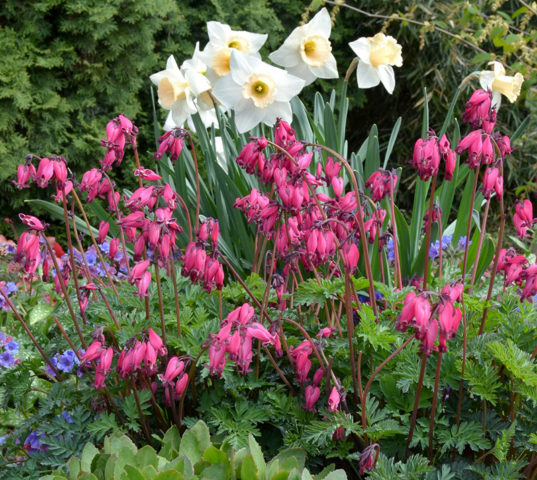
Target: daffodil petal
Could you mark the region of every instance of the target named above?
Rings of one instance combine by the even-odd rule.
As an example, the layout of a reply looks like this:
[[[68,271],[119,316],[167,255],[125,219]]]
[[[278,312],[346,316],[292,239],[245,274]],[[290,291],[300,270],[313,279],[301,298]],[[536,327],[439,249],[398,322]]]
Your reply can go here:
[[[264,110],[264,115],[263,122],[269,126],[273,126],[278,118],[281,118],[285,121],[289,123],[292,121],[292,110],[289,102],[275,102],[268,106]]]
[[[323,66],[317,67],[310,67],[312,71],[317,77],[327,79],[338,78],[338,73],[336,60],[332,54],[329,59]]]
[[[380,79],[376,69],[370,65],[364,62],[359,61],[357,69],[357,73],[358,85],[359,88],[371,88],[376,86],[380,83]]]
[[[204,75],[200,74],[193,70],[188,69],[185,73],[185,77],[188,83],[190,88],[195,96],[199,96],[202,93],[211,89],[211,84],[207,78]]]
[[[300,93],[306,82],[302,79],[290,74],[285,74],[280,80],[276,79],[277,90],[275,96],[275,100],[279,102],[288,102],[294,97]]]
[[[326,8],[322,8],[310,21],[307,25],[309,31],[318,35],[321,35],[327,38],[331,35],[331,21],[330,16]]]
[[[481,71],[479,80],[480,82],[481,87],[485,90],[492,90],[492,83],[495,77],[495,76],[494,72],[490,71]]]
[[[225,45],[227,38],[231,32],[231,28],[227,25],[216,21],[208,21],[207,24],[207,30],[209,38],[209,42],[213,44],[220,45]]]
[[[309,85],[314,82],[318,75],[313,72],[311,67],[301,61],[300,63],[294,66],[287,69],[290,74],[299,78],[303,79],[305,83],[305,86]]]
[[[392,94],[395,87],[395,76],[393,68],[389,65],[380,65],[377,69],[378,77],[379,75],[380,80],[390,95]]]
[[[493,64],[493,68],[494,76],[496,76],[505,75],[506,73],[504,66],[499,62],[495,61],[491,62],[492,66]]]
[[[262,121],[262,119],[258,108],[256,108],[252,100],[242,98],[237,104],[234,109],[235,111],[235,122],[237,129],[240,133],[245,133],[253,128]]]
[[[250,54],[258,52],[265,42],[268,37],[268,34],[260,34],[242,31],[237,33],[245,36],[248,40],[250,44]]]
[[[294,40],[289,37],[277,50],[269,54],[269,59],[276,64],[287,68],[295,66],[302,61],[299,53],[299,40]]]
[[[360,63],[370,64],[370,52],[371,48],[367,38],[363,37],[349,43],[349,45],[354,52],[358,57],[360,59]]]
[[[183,125],[177,125],[173,119],[173,115],[172,111],[170,111],[163,127],[164,130],[167,131],[171,130],[171,129],[176,127],[180,127]]]
[[[237,84],[243,84],[252,72],[256,70],[262,62],[258,59],[251,56],[247,56],[236,50],[232,49],[231,53],[230,62],[231,75]]]
[[[495,107],[497,111],[498,111],[501,105],[502,96],[500,92],[493,90],[492,93],[491,107]]]
[[[228,75],[219,79],[214,86],[213,91],[214,96],[227,108],[232,108],[242,99],[242,95],[241,90],[238,86],[231,75]]]
[[[168,56],[166,67],[167,70],[179,70],[178,66],[175,59],[173,55],[172,54],[169,58]]]

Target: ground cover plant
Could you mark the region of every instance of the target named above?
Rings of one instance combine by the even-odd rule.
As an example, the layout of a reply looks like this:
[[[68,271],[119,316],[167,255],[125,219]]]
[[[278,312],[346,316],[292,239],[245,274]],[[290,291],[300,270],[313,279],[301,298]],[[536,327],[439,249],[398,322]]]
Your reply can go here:
[[[427,91],[420,138],[410,140],[414,152],[406,168],[416,172],[412,211],[399,210],[401,169],[390,168],[401,122],[396,122],[386,148],[381,151],[375,124],[360,149],[351,153],[345,136],[349,89],[385,88],[388,94],[397,89],[396,70],[404,60],[404,49],[395,38],[381,33],[349,42],[355,57],[341,80],[330,42],[330,14],[323,7],[269,56],[272,66],[262,60],[259,51],[267,35],[233,30],[227,24],[208,22],[208,43],[180,66],[172,55],[165,69],[151,75],[161,105],[169,113],[153,157],[138,152],[138,128],[123,113],[109,121],[101,141],[101,160],[85,172],[72,171],[65,157],[28,155],[16,171],[15,186],[23,190],[31,183],[52,193],[52,201],[31,201],[19,216],[25,231],[4,244],[0,301],[6,313],[0,344],[3,466],[0,478],[359,478],[390,479],[535,478],[537,471],[536,269],[532,248],[534,219],[531,199],[504,205],[503,179],[506,159],[513,154],[521,129],[509,138],[495,124],[521,92],[522,75],[511,75],[497,62],[462,80],[440,125],[430,125]],[[310,112],[296,95],[318,77],[335,83],[329,99],[316,94]],[[65,245],[47,236],[46,219],[31,215],[34,204],[65,223]],[[132,192],[110,178],[129,156],[138,187]]]

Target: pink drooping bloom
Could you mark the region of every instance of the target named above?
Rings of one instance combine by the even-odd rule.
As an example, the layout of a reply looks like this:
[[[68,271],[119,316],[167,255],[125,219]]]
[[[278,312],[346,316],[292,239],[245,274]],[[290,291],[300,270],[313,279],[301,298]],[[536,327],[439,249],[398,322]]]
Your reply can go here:
[[[109,222],[104,221],[100,221],[97,240],[98,243],[101,244],[104,242],[108,233],[110,226]]]
[[[373,199],[378,202],[380,202],[387,195],[391,192],[393,193],[397,182],[397,175],[388,171],[382,169],[372,173],[368,180],[366,181],[365,186],[371,190]]]
[[[415,143],[413,157],[411,162],[412,166],[416,169],[421,180],[427,180],[438,173],[440,162],[440,154],[438,146],[438,142],[436,137],[430,137],[424,140],[420,138]]]
[[[274,142],[278,145],[282,147],[286,147],[296,142],[295,133],[294,129],[292,129],[288,123],[283,120],[279,120],[276,124],[274,130]]]
[[[440,163],[440,159],[443,159],[445,166],[445,180],[451,180],[455,166],[456,160],[455,154],[451,148],[450,143],[445,134],[439,139],[433,131],[429,131],[425,140],[423,139],[418,139],[415,144],[411,164],[418,172],[420,179],[427,180],[438,173]]]
[[[331,412],[335,412],[339,409],[339,405],[341,400],[341,397],[339,393],[337,388],[334,386],[331,391],[330,395],[328,399],[328,411]]]
[[[460,308],[454,307],[451,301],[447,301],[444,305],[439,308],[438,318],[440,331],[439,336],[439,351],[444,352],[448,351],[446,341],[454,337],[458,329],[461,319],[462,314]]]
[[[11,182],[20,190],[24,188],[29,188],[29,183],[30,178],[36,178],[36,172],[35,168],[32,163],[29,162],[24,164],[20,164],[17,168],[17,180]]]
[[[83,176],[81,182],[79,186],[80,190],[88,193],[87,201],[91,203],[95,198],[99,192],[100,184],[102,177],[102,173],[98,169],[94,168],[93,169],[86,171]]]
[[[491,108],[492,98],[491,92],[478,89],[472,95],[466,104],[466,108],[462,116],[463,121],[471,124],[474,129],[486,126],[489,134],[495,125],[496,113],[495,109]]]
[[[100,165],[104,171],[111,169],[114,165],[119,166],[124,156],[124,149],[127,144],[132,144],[133,148],[136,148],[136,137],[138,130],[128,118],[121,114],[107,124],[106,131],[107,139],[101,139],[101,144],[108,149]]]
[[[158,139],[160,145],[157,151],[154,155],[155,160],[160,160],[164,154],[169,153],[171,162],[175,162],[178,158],[180,154],[183,147],[185,137],[187,133],[184,129],[178,128],[174,128],[166,133]]]
[[[102,347],[102,343],[96,340],[88,347],[85,353],[81,356],[82,364],[98,359],[100,356],[102,351],[105,351]]]
[[[359,465],[360,469],[360,473],[362,476],[365,472],[372,471],[376,464],[379,455],[380,449],[379,444],[375,443],[366,447],[365,447],[360,456]]]
[[[19,213],[19,217],[23,224],[27,225],[30,229],[38,231],[43,231],[45,228],[45,224],[42,223],[39,219],[35,217],[30,215],[26,215],[22,213]]]
[[[520,239],[524,239],[529,236],[527,233],[528,228],[532,228],[535,223],[537,222],[537,218],[533,218],[533,208],[532,204],[530,200],[527,199],[520,203],[515,206],[515,213],[513,217],[513,222],[517,231],[518,235]]]
[[[168,362],[164,375],[160,375],[160,379],[164,386],[172,385],[175,378],[184,371],[185,365],[183,361],[179,361],[178,356],[172,356]]]
[[[95,375],[94,387],[98,390],[102,389],[107,375],[110,370],[111,363],[113,358],[113,350],[111,347],[102,351],[99,359],[99,363],[96,368]]]
[[[54,166],[52,161],[48,158],[42,158],[39,163],[36,173],[34,177],[34,182],[41,188],[46,188],[49,182],[52,178],[54,174]]]
[[[243,168],[249,174],[257,173],[262,179],[266,160],[263,151],[267,144],[265,139],[257,139],[250,142],[244,146],[236,160],[237,164]]]
[[[499,168],[493,167],[495,168],[488,168],[485,172],[483,176],[483,182],[482,191],[485,198],[489,199],[494,191],[500,197],[503,193],[503,177],[500,176]]]
[[[163,343],[162,338],[151,328],[149,328],[148,331],[149,342],[158,354],[160,356],[165,357],[168,353],[166,348]]]
[[[318,386],[308,385],[305,389],[305,403],[303,406],[304,409],[310,412],[315,412],[316,410],[314,406],[320,396],[320,390]]]
[[[142,167],[140,167],[134,171],[134,176],[139,177],[147,181],[157,181],[162,179],[162,177],[157,174],[152,170]]]

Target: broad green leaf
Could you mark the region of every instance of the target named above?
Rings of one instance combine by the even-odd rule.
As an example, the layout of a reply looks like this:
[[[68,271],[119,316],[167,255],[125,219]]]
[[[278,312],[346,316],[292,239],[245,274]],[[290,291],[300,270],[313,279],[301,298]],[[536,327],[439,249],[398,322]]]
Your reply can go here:
[[[32,325],[39,323],[47,319],[50,314],[54,311],[54,307],[53,307],[47,303],[40,303],[33,308],[30,312],[29,317],[29,323]]]
[[[256,465],[253,458],[251,454],[249,454],[242,461],[240,470],[241,472],[241,478],[245,479],[254,480],[260,480],[261,478],[259,475]]]
[[[80,468],[82,472],[91,472],[91,465],[94,458],[100,451],[91,443],[87,443],[82,451],[80,463]]]
[[[194,465],[201,460],[203,453],[210,445],[210,434],[207,425],[202,421],[198,421],[193,427],[184,433],[180,443],[179,454],[187,456],[193,465]]]
[[[202,459],[212,464],[219,463],[228,463],[228,457],[224,451],[217,449],[214,445],[210,445],[205,451],[203,455]]]
[[[122,476],[121,475],[121,480],[147,480],[145,479],[149,478],[142,474],[142,473],[138,468],[131,465],[125,465],[125,470]]]
[[[156,452],[150,445],[146,445],[137,451],[136,458],[136,464],[140,467],[147,465],[153,465],[156,469],[158,466],[158,458]]]
[[[264,476],[266,465],[262,451],[259,445],[252,434],[249,434],[248,439],[248,443],[250,452],[254,461],[260,476]]]
[[[172,459],[179,451],[181,439],[180,433],[175,425],[166,432],[163,438],[162,445],[159,455],[168,459]]]
[[[329,473],[325,478],[324,476],[324,480],[347,480],[347,476],[344,470],[339,469]]]

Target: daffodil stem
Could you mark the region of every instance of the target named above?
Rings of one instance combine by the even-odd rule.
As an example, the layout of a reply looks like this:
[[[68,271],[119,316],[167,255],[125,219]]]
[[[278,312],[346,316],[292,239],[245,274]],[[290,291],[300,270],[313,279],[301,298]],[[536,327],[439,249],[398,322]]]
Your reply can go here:
[[[434,203],[434,198],[435,194],[437,177],[437,172],[432,179],[430,199],[429,206],[427,213],[426,222],[427,227],[426,236],[425,252],[424,265],[424,271],[423,284],[422,289],[425,290],[428,282],[429,251],[430,249],[431,233],[433,221],[432,222]],[[395,246],[395,239],[394,241],[394,248]],[[442,239],[440,239],[441,244]]]
[[[199,227],[199,222],[200,200],[200,189],[199,174],[197,157],[192,137],[189,132],[187,133],[189,138],[192,156],[194,164],[195,170],[196,192],[196,203],[195,226],[195,230],[197,231]]]
[[[468,293],[471,294],[474,286],[481,251],[485,232],[489,209],[491,201],[491,197],[489,197],[487,201],[483,215],[481,230],[479,238],[478,246],[474,262],[472,274],[470,282],[470,287]]]
[[[479,174],[480,169],[480,165],[478,165],[475,170],[475,174],[472,194],[470,202],[469,214],[466,233],[466,238],[463,262],[462,276],[462,280],[465,284],[465,279],[467,268],[468,253],[470,240],[471,227],[473,218],[473,210]]]

